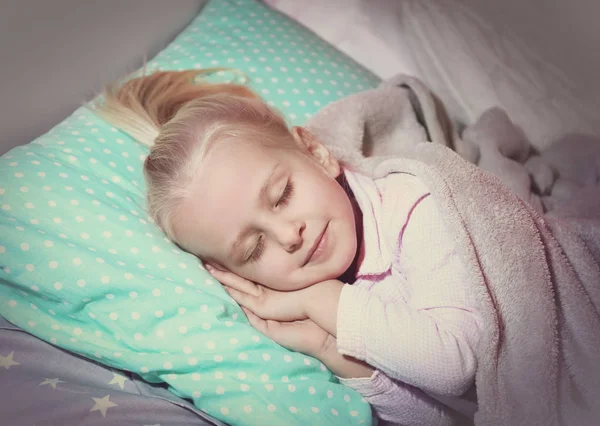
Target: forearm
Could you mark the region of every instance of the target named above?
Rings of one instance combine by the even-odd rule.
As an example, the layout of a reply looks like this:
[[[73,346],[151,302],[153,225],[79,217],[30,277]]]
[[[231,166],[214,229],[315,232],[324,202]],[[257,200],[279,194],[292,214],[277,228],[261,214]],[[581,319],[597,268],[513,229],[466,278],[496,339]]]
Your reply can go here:
[[[376,372],[374,368],[363,362],[352,357],[340,354],[337,349],[337,340],[330,335],[322,350],[316,355],[344,384],[353,388],[363,395],[372,406],[378,417],[399,424],[411,425],[444,426],[463,424],[465,419],[458,414],[415,387],[391,380],[381,372]]]
[[[307,289],[307,297],[305,305],[306,316],[330,334],[335,337],[337,336],[337,319],[338,305],[340,297],[344,284],[337,280],[329,280],[312,286]]]
[[[321,361],[337,376],[341,378],[369,378],[373,373],[374,369],[364,362],[349,356],[340,354],[337,350],[337,343],[335,338],[330,335],[322,352],[315,356]]]
[[[348,286],[342,294],[339,301],[339,318],[337,340],[339,352],[365,360],[394,379],[437,393],[459,395],[468,390],[473,381],[477,364],[473,343],[467,337],[466,331],[474,326],[469,313],[458,310],[448,310],[448,315],[444,317],[438,312],[437,316],[430,312],[425,313],[417,311],[402,303],[389,303],[363,289]]]
[[[354,389],[363,395],[379,418],[400,425],[445,426],[452,426],[472,424],[468,419],[436,400],[419,389],[401,382],[392,380],[380,371],[377,371],[368,378],[341,379],[341,383]]]

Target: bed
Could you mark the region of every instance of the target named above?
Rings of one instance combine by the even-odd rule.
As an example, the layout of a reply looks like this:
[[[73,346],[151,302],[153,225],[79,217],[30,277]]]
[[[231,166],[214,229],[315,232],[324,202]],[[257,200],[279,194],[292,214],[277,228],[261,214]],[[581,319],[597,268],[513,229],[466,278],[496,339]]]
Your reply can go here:
[[[418,76],[441,98],[455,122],[466,127],[490,106],[502,106],[538,151],[571,132],[599,133],[597,99],[581,96],[582,90],[559,69],[532,52],[516,38],[507,36],[462,3],[337,0],[331,2],[278,0],[211,0],[178,2],[176,8],[161,2],[113,3],[110,9],[63,0],[36,10],[48,23],[21,39],[21,48],[10,47],[14,59],[5,72],[13,79],[20,77],[26,82],[2,87],[3,135],[0,165],[0,367],[0,412],[15,425],[37,424],[70,425],[374,424],[369,406],[359,395],[341,386],[318,360],[284,350],[248,327],[242,313],[196,260],[165,239],[144,212],[144,185],[140,167],[147,150],[97,117],[86,103],[102,85],[139,68],[145,55],[148,69],[231,67],[245,71],[254,87],[269,103],[282,110],[290,123],[302,124],[323,107],[345,96],[378,86],[381,80],[400,73]],[[4,31],[18,31],[19,22],[30,18],[26,2],[18,8],[3,5]],[[54,50],[35,50],[36,37],[45,37]],[[227,71],[214,71],[216,81],[237,78]],[[69,32],[53,26],[67,15]],[[471,413],[473,406],[455,407]]]

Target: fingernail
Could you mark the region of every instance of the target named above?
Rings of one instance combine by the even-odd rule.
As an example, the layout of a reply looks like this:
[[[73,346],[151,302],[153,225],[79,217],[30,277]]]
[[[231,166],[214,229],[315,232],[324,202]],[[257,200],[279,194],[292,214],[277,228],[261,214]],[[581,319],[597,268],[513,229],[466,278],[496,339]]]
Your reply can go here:
[[[205,269],[210,272],[213,272],[214,270],[214,268],[213,267],[209,265],[205,265]]]

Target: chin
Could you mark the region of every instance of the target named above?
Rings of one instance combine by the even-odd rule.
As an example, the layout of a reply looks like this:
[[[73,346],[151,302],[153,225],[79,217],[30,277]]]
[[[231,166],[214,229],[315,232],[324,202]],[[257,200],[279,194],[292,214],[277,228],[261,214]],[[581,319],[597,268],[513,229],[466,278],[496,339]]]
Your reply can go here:
[[[349,250],[343,253],[343,257],[341,256],[334,269],[319,281],[325,281],[331,279],[338,279],[346,273],[346,272],[351,266],[354,260],[355,254],[355,250]]]
[[[334,271],[331,272],[320,274],[311,278],[307,281],[293,285],[292,288],[287,289],[290,291],[302,290],[316,284],[332,279],[336,279],[342,274],[338,274]]]

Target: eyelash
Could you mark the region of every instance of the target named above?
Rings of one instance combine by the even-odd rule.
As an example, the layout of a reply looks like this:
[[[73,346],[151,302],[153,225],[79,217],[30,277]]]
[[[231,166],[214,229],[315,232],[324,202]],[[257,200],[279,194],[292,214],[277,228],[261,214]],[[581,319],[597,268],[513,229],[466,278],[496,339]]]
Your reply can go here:
[[[287,184],[280,198],[276,203],[276,207],[286,206],[288,204],[293,193],[294,187],[293,183],[290,179]],[[264,249],[264,240],[262,235],[260,235],[256,246],[254,250],[248,258],[248,262],[255,262],[259,260],[261,256]]]
[[[293,181],[289,180],[280,198],[276,204],[276,207],[285,206],[288,204],[291,197],[293,193],[294,188]]]
[[[257,244],[254,250],[248,259],[249,264],[250,263],[258,261],[260,258],[264,249],[264,240],[262,235],[260,235]]]

